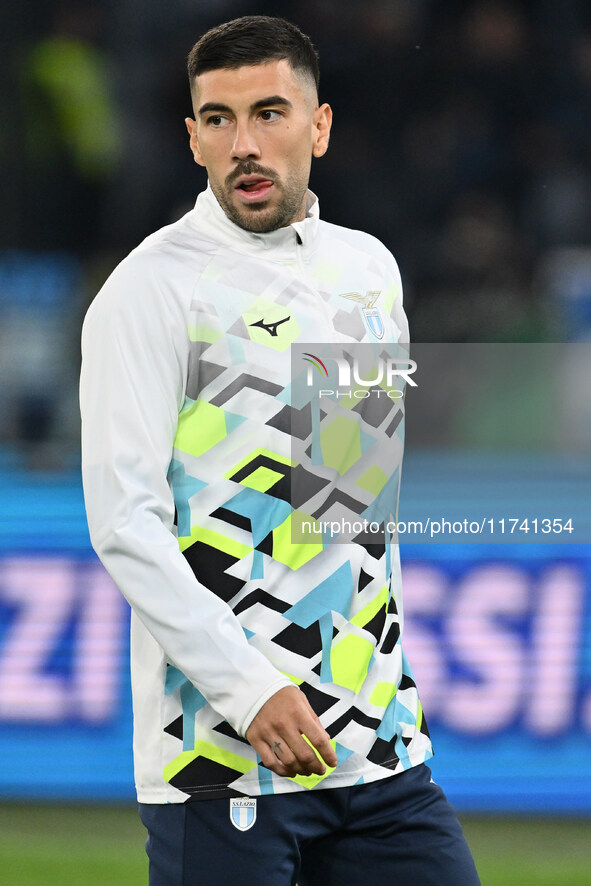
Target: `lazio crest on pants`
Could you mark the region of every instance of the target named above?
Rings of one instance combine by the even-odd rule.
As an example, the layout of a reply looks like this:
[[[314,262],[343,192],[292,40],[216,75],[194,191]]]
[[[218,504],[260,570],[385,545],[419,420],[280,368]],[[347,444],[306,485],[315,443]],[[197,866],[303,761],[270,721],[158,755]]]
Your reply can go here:
[[[239,830],[244,831],[248,830],[254,825],[256,820],[257,804],[256,799],[246,798],[230,798],[230,819],[233,825]]]

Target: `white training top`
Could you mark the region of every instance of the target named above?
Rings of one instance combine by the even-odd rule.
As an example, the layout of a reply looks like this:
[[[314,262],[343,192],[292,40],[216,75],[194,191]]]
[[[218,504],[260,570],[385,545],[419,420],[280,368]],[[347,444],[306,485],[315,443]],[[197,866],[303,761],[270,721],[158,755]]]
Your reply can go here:
[[[328,411],[297,400],[291,368],[319,371],[320,342],[334,347],[409,341],[398,268],[390,253],[372,236],[319,221],[317,200],[310,192],[306,219],[268,234],[246,232],[227,219],[209,187],[184,217],[147,238],[115,270],[90,307],[83,327],[81,395],[84,488],[92,545],[132,608],[131,668],[134,705],[134,755],[138,800],[148,803],[326,788],[374,781],[423,762],[433,754],[418,695],[401,644],[402,616],[398,548],[385,536],[334,544],[325,534],[303,542],[292,537],[298,519],[328,519],[337,503],[353,516],[381,523],[396,513],[404,426],[402,400],[338,399]],[[244,734],[260,707],[280,688],[295,685],[304,691],[334,743],[339,764],[325,775],[283,779],[262,766]]]

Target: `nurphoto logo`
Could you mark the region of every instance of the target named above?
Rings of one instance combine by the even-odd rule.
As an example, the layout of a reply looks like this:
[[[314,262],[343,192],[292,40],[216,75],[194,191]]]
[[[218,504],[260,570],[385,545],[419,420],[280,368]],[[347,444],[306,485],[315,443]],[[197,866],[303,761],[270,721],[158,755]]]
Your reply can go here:
[[[370,367],[362,368],[358,357],[353,357],[350,362],[347,358],[334,356],[321,358],[314,354],[306,352],[301,356],[309,365],[307,371],[306,383],[308,387],[315,387],[316,374],[328,379],[330,374],[325,361],[329,361],[336,366],[336,375],[337,389],[320,389],[319,396],[339,397],[352,397],[363,400],[373,394],[379,396],[383,393],[395,401],[403,396],[403,391],[393,386],[400,378],[410,386],[417,387],[417,382],[411,377],[417,368],[417,363],[409,358],[378,357]]]

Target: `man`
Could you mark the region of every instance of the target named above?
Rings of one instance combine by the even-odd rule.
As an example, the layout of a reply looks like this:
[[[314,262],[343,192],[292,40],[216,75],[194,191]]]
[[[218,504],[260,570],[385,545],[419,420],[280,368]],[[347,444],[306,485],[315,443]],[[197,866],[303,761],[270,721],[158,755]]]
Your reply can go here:
[[[335,498],[343,468],[313,472],[312,460],[293,463],[295,426],[310,404],[299,407],[290,372],[290,346],[315,342],[350,343],[407,341],[398,270],[392,257],[374,237],[320,222],[316,197],[307,189],[311,160],[326,153],[332,110],[317,100],[318,60],[309,39],[283,19],[249,15],[205,33],[188,58],[195,119],[186,119],[194,160],[207,168],[209,186],[186,217],[149,237],[114,272],[89,310],[84,327],[81,389],[84,481],[91,538],[98,553],[132,607],[132,669],[136,782],[142,819],[147,827],[151,886],[248,883],[272,886],[363,883],[371,875],[424,883],[471,885],[479,881],[455,816],[424,764],[432,752],[416,688],[400,644],[400,574],[397,548],[379,540],[300,542],[291,535],[299,514],[316,516]],[[317,416],[324,448],[341,427],[388,441],[401,453],[398,406],[391,399],[380,421],[343,417]],[[361,466],[353,492],[369,513],[381,490],[396,500],[397,465],[365,468],[362,445],[348,464]]]

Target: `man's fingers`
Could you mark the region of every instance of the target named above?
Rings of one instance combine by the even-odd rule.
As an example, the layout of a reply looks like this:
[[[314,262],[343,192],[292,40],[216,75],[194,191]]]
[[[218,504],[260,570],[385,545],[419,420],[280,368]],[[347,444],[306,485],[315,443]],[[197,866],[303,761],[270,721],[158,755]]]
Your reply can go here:
[[[252,744],[259,756],[263,765],[280,776],[287,776],[291,775],[286,766],[272,750],[268,743],[263,741],[254,743]]]
[[[338,762],[336,753],[330,742],[330,738],[323,728],[320,732],[314,733],[313,737],[308,734],[305,737],[312,747],[315,748],[328,767],[332,768],[336,767]]]
[[[301,734],[293,742],[292,749],[304,774],[317,774],[321,775],[325,773],[326,769],[325,765],[315,752],[314,748],[308,740],[307,742]]]
[[[330,737],[322,725],[320,718],[309,704],[310,715],[315,725],[302,730],[303,736],[318,752],[326,764],[331,768],[336,767],[338,762],[336,754],[330,742]]]
[[[292,736],[289,744],[284,738],[270,739],[257,742],[254,746],[264,766],[281,776],[294,777],[298,775],[325,774],[326,768],[311,746],[300,734]]]
[[[262,742],[255,747],[263,765],[278,775],[292,778],[300,774],[307,775],[312,771],[306,770],[291,750],[285,741],[276,741],[274,742]]]
[[[328,735],[304,694],[296,687],[285,687],[272,696],[261,708],[252,721],[246,733],[246,737],[257,751],[264,765],[275,773],[292,777],[296,775],[324,775],[326,771],[325,763],[330,768],[336,767],[337,759]]]
[[[278,739],[271,744],[271,750],[281,763],[288,768],[292,768],[297,765],[296,757],[288,744],[284,741]]]
[[[284,768],[288,775],[292,777],[301,774],[307,775],[314,771],[318,771],[318,759],[311,748],[302,739],[300,735],[294,736],[288,739],[279,737],[275,740],[268,740],[267,744],[278,761]],[[275,762],[272,768],[277,771]],[[300,744],[306,749],[301,751]]]

